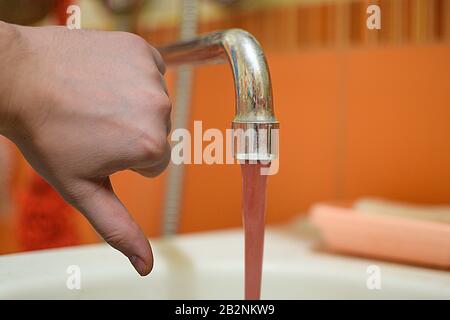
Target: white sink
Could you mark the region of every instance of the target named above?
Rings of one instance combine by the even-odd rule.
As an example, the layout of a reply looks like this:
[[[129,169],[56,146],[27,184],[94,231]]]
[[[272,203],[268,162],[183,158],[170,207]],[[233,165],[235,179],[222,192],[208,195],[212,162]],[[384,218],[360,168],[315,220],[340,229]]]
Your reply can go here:
[[[126,258],[106,245],[95,245],[0,256],[0,299],[217,299],[241,299],[243,295],[243,235],[240,229],[178,236],[171,239],[152,241],[155,259],[154,270],[149,276],[142,278],[137,275]],[[292,225],[267,229],[266,237],[262,292],[263,299],[450,299],[450,276],[449,272],[329,254],[314,249],[315,237],[298,226]],[[381,272],[381,290],[368,290],[366,283],[369,276],[366,272],[369,265],[377,265]],[[66,285],[68,277],[67,268],[72,265],[80,266],[81,275],[81,290],[69,290]]]

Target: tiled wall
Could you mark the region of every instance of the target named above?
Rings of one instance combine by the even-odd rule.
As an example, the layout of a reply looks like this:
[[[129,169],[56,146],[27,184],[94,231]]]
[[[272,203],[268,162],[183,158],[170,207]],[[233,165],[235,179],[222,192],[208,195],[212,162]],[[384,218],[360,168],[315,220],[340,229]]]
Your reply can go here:
[[[283,51],[291,49],[301,49],[344,46],[379,45],[393,45],[409,43],[424,43],[450,41],[450,0],[353,0],[351,1],[311,1],[280,5],[275,0],[271,6],[249,10],[246,6],[232,7],[222,11],[218,14],[208,16],[208,10],[204,15],[200,15],[199,33],[233,27],[246,29],[257,37],[266,50]],[[155,27],[149,27],[146,19],[141,19],[140,26],[140,32],[146,36],[150,42],[159,44],[177,40],[178,30],[172,23],[165,24],[161,23]],[[365,11],[370,4],[378,4],[381,10],[382,29],[374,31],[366,29],[366,20],[369,15]],[[252,3],[247,0],[243,3]]]

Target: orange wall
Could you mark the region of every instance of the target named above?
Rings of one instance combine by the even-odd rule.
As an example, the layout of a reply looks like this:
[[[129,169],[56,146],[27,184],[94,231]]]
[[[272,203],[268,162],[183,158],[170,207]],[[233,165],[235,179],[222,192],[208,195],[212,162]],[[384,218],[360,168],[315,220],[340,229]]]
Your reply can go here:
[[[344,51],[318,51],[276,54],[268,54],[272,77],[276,112],[281,124],[281,162],[279,174],[269,178],[268,223],[283,221],[305,211],[312,202],[328,200],[350,200],[367,194],[414,202],[431,203],[450,203],[450,45],[432,45],[434,46],[363,49],[355,49]],[[185,232],[236,226],[240,226],[240,168],[236,165],[189,165],[186,172],[181,231]],[[199,67],[196,72],[191,120],[203,120],[203,128],[229,128],[234,111],[234,96],[231,77],[226,66]],[[129,173],[120,173],[114,180],[119,193],[151,235],[157,234],[159,229],[163,180],[149,181]]]
[[[356,49],[341,51],[325,50],[267,54],[272,76],[275,108],[281,124],[280,171],[278,175],[269,178],[267,221],[271,223],[284,221],[307,210],[312,202],[330,200],[350,200],[367,194],[414,202],[429,203],[450,203],[450,44],[411,47]],[[186,171],[181,227],[181,232],[186,232],[237,226],[241,225],[240,206],[240,168],[236,165],[189,165]],[[211,66],[196,69],[191,120],[203,120],[203,128],[229,128],[234,111],[234,103],[232,79],[226,66]],[[113,184],[120,197],[148,234],[155,237],[160,231],[160,217],[165,175],[153,180],[143,178],[132,172],[120,172],[113,177]],[[13,234],[5,219],[0,219],[0,251],[13,251]],[[77,217],[85,243],[98,239],[83,218]]]
[[[343,190],[346,197],[356,197],[366,194],[374,194],[408,201],[428,203],[450,203],[450,45],[431,47],[416,47],[410,50],[402,49],[366,51],[355,50],[348,55],[347,124],[345,135],[346,150],[345,155]]]

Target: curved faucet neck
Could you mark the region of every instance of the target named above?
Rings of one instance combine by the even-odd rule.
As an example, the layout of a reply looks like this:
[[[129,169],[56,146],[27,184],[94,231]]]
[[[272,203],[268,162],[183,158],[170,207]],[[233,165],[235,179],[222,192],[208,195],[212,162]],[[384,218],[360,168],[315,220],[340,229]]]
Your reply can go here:
[[[235,153],[238,159],[251,160],[272,160],[275,155],[271,141],[273,129],[278,129],[278,122],[275,117],[273,107],[272,88],[269,70],[265,56],[261,47],[255,38],[249,33],[240,29],[231,29],[212,33],[190,40],[184,41],[158,48],[166,63],[170,65],[189,64],[221,63],[228,62],[233,72],[236,102],[235,116],[233,120],[233,129],[243,129],[245,133],[249,128],[256,132],[245,135],[241,132],[236,135],[240,138],[244,149]]]

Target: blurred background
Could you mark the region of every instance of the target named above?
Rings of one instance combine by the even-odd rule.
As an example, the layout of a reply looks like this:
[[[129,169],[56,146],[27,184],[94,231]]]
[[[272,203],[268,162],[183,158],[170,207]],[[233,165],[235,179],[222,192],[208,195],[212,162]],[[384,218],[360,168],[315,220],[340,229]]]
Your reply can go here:
[[[0,19],[23,24],[37,25],[64,24],[67,18],[66,8],[73,3],[81,7],[81,27],[105,30],[125,30],[137,33],[156,46],[210,31],[234,27],[246,29],[259,40],[266,53],[272,77],[275,108],[281,125],[280,172],[269,178],[267,222],[273,224],[286,222],[306,212],[316,202],[332,201],[347,204],[361,197],[371,196],[419,204],[450,204],[450,0],[374,0],[370,1],[272,0],[149,0],[145,1],[95,0],[0,0]],[[162,235],[163,214],[169,204],[180,213],[179,233],[236,227],[241,226],[241,180],[238,165],[188,165],[179,177],[167,183],[168,172],[155,179],[147,179],[131,172],[122,172],[113,176],[113,184],[120,198],[150,238]],[[0,142],[0,254],[45,248],[98,242],[99,238],[84,218],[63,202],[55,192],[34,173],[14,146],[5,139]],[[184,96],[189,102],[183,113],[189,127],[194,120],[203,120],[203,128],[229,128],[234,112],[234,96],[232,78],[226,65],[197,68],[188,75],[190,85]],[[381,30],[370,30],[366,27],[367,7],[376,3],[381,9]],[[180,75],[170,69],[167,78],[173,99],[181,96],[178,91]],[[169,197],[177,183],[182,187],[177,197]]]

